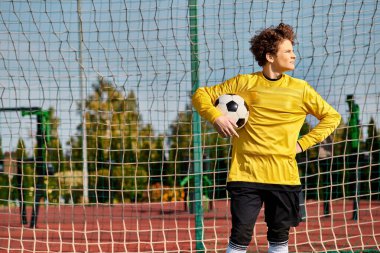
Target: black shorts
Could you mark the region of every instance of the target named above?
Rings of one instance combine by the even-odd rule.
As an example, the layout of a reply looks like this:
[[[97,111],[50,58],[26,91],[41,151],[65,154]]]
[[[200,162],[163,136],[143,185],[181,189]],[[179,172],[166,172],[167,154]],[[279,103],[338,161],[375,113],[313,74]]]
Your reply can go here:
[[[269,229],[274,229],[279,230],[283,229],[288,231],[290,227],[294,227],[298,225],[301,220],[301,216],[299,204],[299,195],[300,191],[268,190],[254,188],[235,185],[229,185],[227,188],[231,198],[231,204],[232,226],[230,240],[239,245],[248,245],[251,240],[253,232],[253,228],[256,222],[257,217],[264,203],[265,221]],[[288,238],[280,238],[279,241],[284,241]]]

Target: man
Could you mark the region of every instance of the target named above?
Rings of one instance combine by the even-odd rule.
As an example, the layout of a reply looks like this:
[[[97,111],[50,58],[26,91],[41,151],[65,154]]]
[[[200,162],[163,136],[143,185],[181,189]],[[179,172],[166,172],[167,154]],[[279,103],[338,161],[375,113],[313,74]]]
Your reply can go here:
[[[203,118],[211,122],[219,134],[225,137],[232,137],[232,143],[233,147],[231,164],[227,182],[227,188],[231,198],[232,228],[227,253],[245,252],[252,238],[253,228],[262,205],[265,205],[265,219],[268,228],[267,237],[269,244],[268,252],[288,252],[288,241],[290,227],[298,225],[300,221],[299,194],[301,187],[295,155],[322,141],[334,131],[340,122],[341,116],[305,81],[291,77],[283,72],[294,70],[296,57],[293,50],[295,35],[291,26],[282,23],[275,27],[269,27],[256,34],[250,41],[252,52],[262,71],[250,74],[238,75],[218,85],[211,87],[201,87],[193,94],[193,105]],[[249,107],[250,113],[248,121],[244,128],[236,130],[236,126],[232,119],[224,115],[212,105],[221,94],[237,94],[244,98]],[[317,126],[298,140],[299,132],[308,114],[313,115],[320,120]]]

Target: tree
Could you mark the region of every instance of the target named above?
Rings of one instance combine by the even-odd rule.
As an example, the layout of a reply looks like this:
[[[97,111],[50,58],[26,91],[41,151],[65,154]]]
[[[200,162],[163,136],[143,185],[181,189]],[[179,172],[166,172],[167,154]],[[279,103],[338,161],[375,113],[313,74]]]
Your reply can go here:
[[[132,90],[126,94],[109,81],[99,77],[98,82],[93,85],[93,91],[85,101],[86,112],[87,154],[89,177],[89,187],[92,191],[92,201],[102,202],[115,201],[139,201],[145,198],[148,185],[149,170],[156,166],[162,168],[163,138],[156,135],[151,125],[144,125],[138,110],[138,102],[135,94]],[[79,134],[70,139],[71,153],[70,159],[73,163],[73,169],[81,170],[82,156],[82,138],[81,134],[82,124],[77,127]]]
[[[184,178],[193,174],[193,169],[192,164],[193,156],[192,149],[193,151],[192,114],[193,113],[191,105],[187,105],[184,111],[178,113],[177,117],[170,126],[169,147],[169,162],[168,175],[176,175],[175,181],[171,182],[172,185],[177,184],[178,186]],[[203,169],[204,176],[207,176],[213,185],[214,193],[209,193],[214,195],[217,197],[221,197],[225,196],[225,192],[224,188],[226,181],[228,166],[229,166],[231,145],[229,139],[220,137],[209,122],[202,121],[202,151],[204,160]],[[192,187],[191,180],[188,185]]]
[[[59,188],[59,180],[56,173],[66,171],[66,165],[65,158],[61,142],[59,137],[59,133],[58,128],[60,123],[59,118],[56,117],[54,108],[50,107],[48,111],[49,117],[49,123],[50,133],[49,140],[46,146],[47,150],[46,154],[47,178],[47,197],[50,202],[54,203],[58,203],[62,193]]]
[[[22,224],[27,224],[26,204],[26,195],[24,189],[28,189],[29,187],[33,186],[33,181],[31,181],[27,174],[28,169],[30,166],[26,163],[28,155],[26,151],[25,144],[22,138],[19,138],[17,145],[16,153],[17,167],[17,174],[13,177],[13,181],[12,185],[17,185],[12,194],[20,201],[20,211]]]
[[[48,164],[52,166],[53,171],[50,171],[51,176],[55,172],[61,171],[65,171],[65,159],[63,150],[61,142],[59,138],[58,129],[60,121],[59,120],[55,115],[55,111],[52,107],[48,109],[49,113],[50,135],[50,140],[47,144],[47,155],[46,160]]]
[[[4,155],[2,147],[2,140],[0,136],[0,162],[2,162],[4,158]]]
[[[366,141],[366,148],[369,152],[370,156],[371,168],[369,178],[370,182],[371,192],[375,193],[379,192],[380,188],[380,183],[379,179],[380,175],[380,136],[373,117],[371,117],[368,127],[368,137]],[[375,195],[377,196],[372,196],[375,198],[379,199],[379,195]]]

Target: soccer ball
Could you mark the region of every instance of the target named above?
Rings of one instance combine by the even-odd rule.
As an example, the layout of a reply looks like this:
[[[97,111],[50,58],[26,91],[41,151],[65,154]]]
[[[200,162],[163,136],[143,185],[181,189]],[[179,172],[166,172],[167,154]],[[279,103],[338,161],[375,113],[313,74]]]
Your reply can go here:
[[[233,119],[238,127],[238,129],[242,128],[246,123],[248,119],[249,113],[248,107],[244,100],[241,96],[234,94],[224,94],[219,97],[216,101],[214,105],[225,115],[226,115]]]

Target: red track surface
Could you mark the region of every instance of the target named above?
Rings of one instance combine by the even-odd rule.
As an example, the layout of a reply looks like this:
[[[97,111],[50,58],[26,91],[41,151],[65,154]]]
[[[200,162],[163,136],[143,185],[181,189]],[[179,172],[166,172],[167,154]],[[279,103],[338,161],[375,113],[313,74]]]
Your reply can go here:
[[[66,205],[41,207],[37,227],[33,229],[21,225],[18,207],[0,207],[0,252],[139,252],[196,252],[195,245],[194,215],[184,211],[184,204],[174,203],[128,204],[122,205],[74,206]],[[348,201],[338,200],[330,203],[333,211],[330,217],[323,217],[322,204],[311,201],[307,202],[307,219],[296,228],[291,230],[290,243],[291,252],[359,251],[365,249],[380,250],[380,202],[361,201],[358,221],[352,220],[352,202]],[[224,252],[228,241],[230,226],[230,220],[228,202],[224,200],[214,202],[214,209],[204,214],[204,243],[206,252]],[[266,228],[261,212],[254,233],[249,252],[266,252]],[[30,219],[30,207],[28,213]]]

